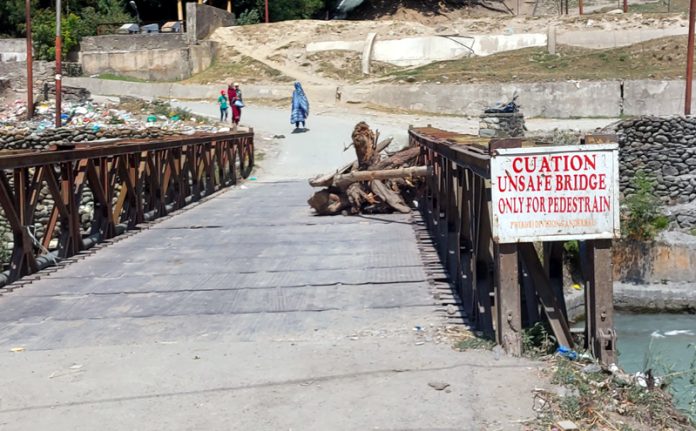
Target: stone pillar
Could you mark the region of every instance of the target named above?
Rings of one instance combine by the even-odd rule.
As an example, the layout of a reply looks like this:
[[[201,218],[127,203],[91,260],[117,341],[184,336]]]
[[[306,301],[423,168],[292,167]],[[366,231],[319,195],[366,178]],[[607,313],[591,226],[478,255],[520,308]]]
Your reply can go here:
[[[512,113],[485,113],[480,116],[479,131],[479,136],[486,137],[523,137],[525,128],[524,115],[520,112]]]

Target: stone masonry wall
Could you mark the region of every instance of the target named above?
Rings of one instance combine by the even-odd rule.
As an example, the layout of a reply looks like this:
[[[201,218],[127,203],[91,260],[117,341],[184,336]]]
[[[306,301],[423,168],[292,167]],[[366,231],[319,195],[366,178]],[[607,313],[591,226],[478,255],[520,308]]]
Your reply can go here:
[[[617,131],[620,137],[620,189],[625,196],[634,193],[631,182],[636,173],[641,170],[656,179],[655,193],[666,206],[667,214],[682,228],[693,228],[696,224],[696,117],[673,116],[675,117],[642,117],[617,124]]]
[[[485,137],[520,137],[524,136],[525,125],[524,116],[520,111],[513,113],[486,113],[480,116],[479,129],[479,135]]]

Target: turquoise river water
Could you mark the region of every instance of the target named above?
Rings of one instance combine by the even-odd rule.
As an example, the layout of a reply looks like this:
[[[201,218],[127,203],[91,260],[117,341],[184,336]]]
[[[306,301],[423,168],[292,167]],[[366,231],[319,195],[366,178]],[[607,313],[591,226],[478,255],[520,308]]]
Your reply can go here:
[[[628,314],[618,313],[615,317],[615,325],[618,339],[617,344],[619,355],[619,365],[628,372],[645,371],[644,365],[647,356],[652,359],[647,368],[653,368],[657,375],[689,370],[696,371],[696,362],[694,366],[691,361],[696,361],[696,315],[680,314]],[[678,407],[688,411],[691,402],[691,414],[696,421],[696,386],[691,384],[688,375],[684,378],[675,380],[670,387]]]

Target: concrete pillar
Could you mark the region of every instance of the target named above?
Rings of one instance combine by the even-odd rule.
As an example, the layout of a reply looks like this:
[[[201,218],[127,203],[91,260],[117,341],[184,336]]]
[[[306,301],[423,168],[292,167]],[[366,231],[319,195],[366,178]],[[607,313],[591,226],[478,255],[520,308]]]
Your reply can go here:
[[[196,34],[197,30],[196,25],[197,20],[196,17],[196,12],[197,4],[193,2],[187,2],[186,5],[186,31],[187,41],[190,43],[196,43],[197,39],[197,35]]]
[[[556,55],[556,27],[552,25],[548,27],[547,41],[547,45],[548,53],[552,55]]]
[[[362,73],[368,75],[370,74],[370,64],[373,47],[376,36],[376,33],[372,32],[368,34],[364,47],[362,55]]]

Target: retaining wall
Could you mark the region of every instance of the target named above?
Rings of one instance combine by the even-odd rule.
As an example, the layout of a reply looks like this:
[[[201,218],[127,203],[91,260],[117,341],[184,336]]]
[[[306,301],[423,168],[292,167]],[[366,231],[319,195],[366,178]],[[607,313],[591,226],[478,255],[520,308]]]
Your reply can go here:
[[[377,37],[372,50],[371,60],[389,63],[402,67],[428,64],[437,61],[447,60],[474,55],[485,56],[505,51],[534,47],[547,46],[547,34],[542,34],[528,34],[496,35],[450,36],[427,36],[385,40],[381,40]],[[362,52],[365,47],[366,41],[325,41],[309,43],[306,48],[308,53],[337,50],[345,50],[357,52]]]
[[[305,89],[311,100],[328,104],[341,103],[375,103],[386,107],[445,114],[451,114],[478,117],[485,108],[499,101],[507,101],[516,91],[519,95],[518,100],[526,117],[561,118],[596,117],[618,118],[624,115],[647,115],[659,106],[662,110],[661,115],[677,115],[683,112],[683,97],[678,95],[682,81],[582,81],[527,83],[478,84],[397,84],[337,87],[328,85],[306,85]],[[64,78],[67,85],[82,86],[99,95],[125,95],[144,98],[210,99],[219,96],[220,87],[211,85],[198,85],[138,83],[102,80],[90,78]],[[292,92],[292,85],[244,85],[244,93],[247,98],[271,99],[288,98]],[[650,96],[641,96],[640,88],[649,88]],[[336,101],[337,90],[341,95],[340,102]],[[696,99],[693,105],[696,113]]]
[[[108,96],[129,96],[143,99],[162,98],[189,100],[216,100],[222,89],[221,85],[189,85],[174,83],[142,83],[81,77],[73,78],[67,77],[62,79],[65,85],[87,88],[92,94]],[[285,85],[257,86],[242,86],[245,99],[274,99],[289,98],[293,90],[292,83]],[[326,99],[329,95],[332,99],[335,94],[335,87],[323,87],[316,90],[306,86],[306,90],[311,100]]]
[[[26,39],[0,39],[0,62],[26,61]]]
[[[684,27],[679,27],[675,28],[655,29],[644,28],[636,29],[599,30],[593,31],[584,30],[559,32],[556,34],[556,40],[558,44],[573,46],[592,49],[603,49],[614,48],[632,45],[654,39],[688,34],[688,28]]]
[[[683,114],[684,110],[685,84],[685,80],[630,80],[623,82],[623,96],[624,100],[622,113],[627,116],[648,115],[674,115]],[[696,98],[692,102],[692,112],[696,112]]]
[[[81,44],[81,52],[80,56],[83,73],[87,75],[98,75],[104,73],[109,73],[151,81],[175,81],[185,79],[208,68],[212,63],[217,47],[216,43],[209,41],[203,41],[189,46],[186,36],[182,34],[141,34],[139,35],[121,35],[99,36],[85,38]]]
[[[417,84],[385,85],[365,87],[344,87],[342,100],[350,102],[369,102],[405,109],[438,113],[477,116],[481,114],[485,108],[497,102],[511,98],[516,91],[519,95],[518,100],[526,117],[566,118],[571,117],[619,117],[621,112],[621,98],[620,81],[579,81],[574,82],[520,83],[443,85],[433,84]]]

